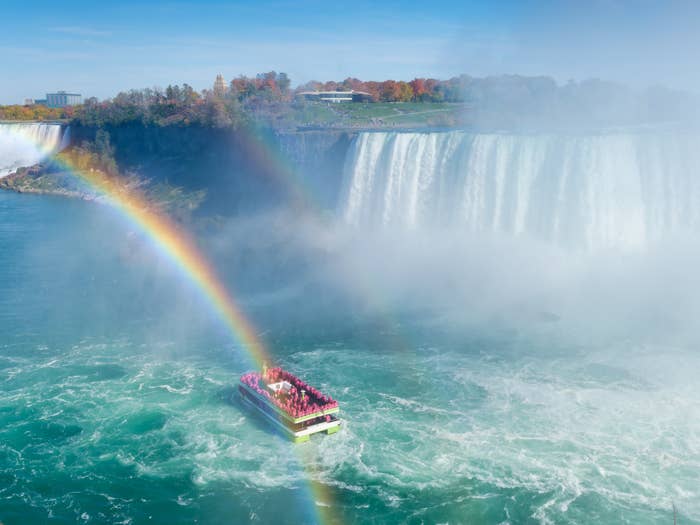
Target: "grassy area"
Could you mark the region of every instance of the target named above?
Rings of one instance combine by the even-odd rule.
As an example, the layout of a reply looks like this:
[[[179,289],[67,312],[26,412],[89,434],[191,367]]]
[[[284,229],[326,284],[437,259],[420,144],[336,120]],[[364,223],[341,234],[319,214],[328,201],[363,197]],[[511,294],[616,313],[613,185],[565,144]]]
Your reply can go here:
[[[387,102],[365,103],[345,103],[307,102],[283,107],[276,112],[251,115],[254,121],[257,118],[283,128],[312,127],[335,128],[372,128],[376,129],[401,127],[406,128],[453,126],[462,123],[466,104],[441,102]],[[0,120],[0,122],[26,122],[30,120]],[[71,122],[68,120],[52,119],[51,122]],[[30,121],[46,121],[47,120],[34,118]]]
[[[448,103],[434,103],[428,102],[424,103],[418,102],[378,102],[376,103],[364,103],[342,104],[342,107],[345,112],[358,118],[378,118],[422,112],[426,111],[445,110],[451,110],[456,106],[460,106],[460,104]]]
[[[418,127],[445,124],[457,124],[464,109],[464,104],[446,103],[377,103],[375,104],[354,104],[348,108],[348,114],[352,120],[360,125],[364,122],[369,123],[375,123],[379,125],[414,126]]]
[[[338,112],[329,104],[310,103],[296,108],[289,114],[283,116],[282,119],[288,127],[294,127],[298,125],[305,126],[331,126],[340,119]]]
[[[366,128],[422,127],[455,125],[461,122],[465,109],[465,104],[453,103],[408,102],[404,103],[346,103],[332,104],[321,102],[312,102],[295,111],[292,121],[302,126],[308,126]]]

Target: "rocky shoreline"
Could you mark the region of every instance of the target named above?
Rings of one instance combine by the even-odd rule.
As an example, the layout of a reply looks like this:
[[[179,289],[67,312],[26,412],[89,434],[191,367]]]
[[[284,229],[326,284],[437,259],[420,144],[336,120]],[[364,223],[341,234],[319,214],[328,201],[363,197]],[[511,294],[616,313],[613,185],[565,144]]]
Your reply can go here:
[[[9,191],[23,194],[46,195],[77,199],[92,202],[107,202],[107,197],[96,191],[69,172],[52,169],[49,165],[39,164],[26,168],[21,168],[16,172],[0,179],[0,190]],[[191,215],[201,204],[205,195],[205,191],[193,192],[187,192],[178,187],[162,184],[149,185],[147,181],[132,177],[124,179],[123,184],[124,190],[128,191],[140,189],[151,207],[160,210],[181,221],[189,221]]]
[[[75,182],[69,180],[70,175],[61,173],[47,173],[43,165],[39,164],[34,166],[24,168],[20,168],[17,172],[10,174],[0,179],[0,189],[18,193],[54,195],[85,200],[89,201],[98,199],[98,195],[93,192],[78,188]]]

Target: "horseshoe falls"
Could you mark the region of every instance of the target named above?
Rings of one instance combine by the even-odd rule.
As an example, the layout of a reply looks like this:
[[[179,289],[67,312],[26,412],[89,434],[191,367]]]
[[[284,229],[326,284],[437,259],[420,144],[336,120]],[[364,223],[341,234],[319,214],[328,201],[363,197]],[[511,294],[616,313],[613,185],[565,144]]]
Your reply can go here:
[[[58,124],[31,123],[27,124],[12,124],[0,123],[0,178],[14,172],[19,168],[31,166],[39,162],[51,154],[58,151],[67,145],[69,138],[68,129]]]
[[[536,238],[560,245],[591,248],[604,247],[642,246],[668,235],[697,231],[700,218],[700,135],[687,133],[611,133],[586,135],[508,134],[488,134],[451,131],[422,133],[392,132],[364,132],[356,138],[347,156],[340,213],[348,223],[360,226],[400,227],[410,229],[429,227],[449,228],[474,233],[498,233]]]
[[[198,230],[197,240],[266,341],[274,361],[339,399],[344,420],[341,432],[292,447],[240,403],[234,384],[252,366],[244,349],[149,239],[103,203],[0,191],[0,522],[12,524],[192,523],[369,524],[673,524],[700,524],[700,329],[700,250],[694,242],[674,242],[698,231],[698,137],[690,133],[523,134],[450,132],[347,132],[340,141],[328,132],[289,137],[285,147],[306,163],[309,187],[317,183],[336,214],[302,216],[294,211],[259,209]],[[184,129],[148,129],[170,148],[139,162],[171,166],[175,148],[193,165],[208,156],[222,166],[221,180],[238,173],[240,181],[221,199],[232,198],[263,171],[243,174],[244,147],[234,157],[217,154],[211,136]],[[57,125],[0,126],[0,164],[7,172],[32,163],[67,139]],[[123,149],[142,156],[146,133],[127,129],[110,136]],[[211,177],[212,162],[196,173]],[[245,196],[264,192],[253,185]]]

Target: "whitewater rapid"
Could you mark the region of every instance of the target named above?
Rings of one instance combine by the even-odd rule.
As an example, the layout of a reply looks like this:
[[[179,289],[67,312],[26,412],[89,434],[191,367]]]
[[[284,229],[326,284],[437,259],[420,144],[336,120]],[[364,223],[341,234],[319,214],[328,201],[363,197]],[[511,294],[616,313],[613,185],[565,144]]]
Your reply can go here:
[[[697,231],[700,221],[700,182],[697,177],[700,164],[700,136],[696,134],[672,133],[616,133],[589,135],[474,134],[461,131],[420,133],[400,132],[363,132],[354,140],[346,160],[340,212],[346,222],[357,226],[452,227],[475,233],[494,232],[530,236],[566,245],[603,246],[641,246],[667,235]]]
[[[31,166],[41,161],[48,156],[59,151],[66,146],[69,139],[69,130],[58,124],[30,123],[18,123],[8,124],[0,123],[0,178],[15,172],[20,168]]]

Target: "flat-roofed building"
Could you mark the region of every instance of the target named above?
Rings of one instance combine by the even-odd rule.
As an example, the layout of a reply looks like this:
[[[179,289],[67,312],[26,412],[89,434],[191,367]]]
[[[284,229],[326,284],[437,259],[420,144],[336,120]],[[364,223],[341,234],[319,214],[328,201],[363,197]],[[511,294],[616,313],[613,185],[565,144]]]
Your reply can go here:
[[[371,94],[364,92],[352,90],[348,91],[306,91],[298,93],[297,95],[308,100],[321,101],[336,103],[345,102],[365,102],[371,100]]]
[[[46,98],[46,103],[48,107],[55,108],[59,108],[69,106],[78,105],[82,103],[82,94],[68,93],[64,91],[59,91],[55,93],[47,93]]]

